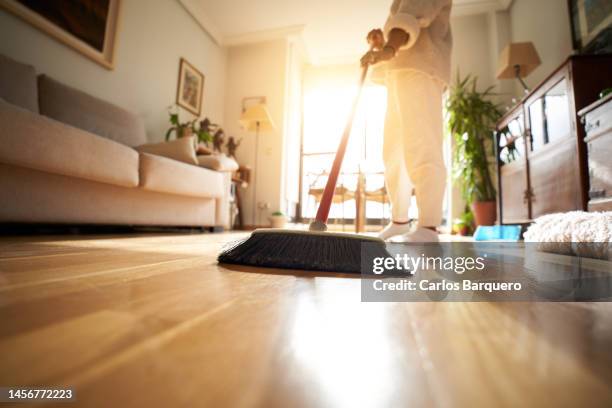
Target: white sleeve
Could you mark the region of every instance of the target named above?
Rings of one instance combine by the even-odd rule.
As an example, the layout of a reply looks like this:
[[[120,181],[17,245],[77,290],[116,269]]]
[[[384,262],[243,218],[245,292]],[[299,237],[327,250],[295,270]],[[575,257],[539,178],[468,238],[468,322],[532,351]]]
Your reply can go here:
[[[442,9],[451,6],[452,0],[395,0],[391,8],[391,13],[386,22],[384,29],[385,36],[388,37],[389,33],[392,29],[397,28],[404,30],[409,36],[409,41],[400,48],[405,49],[412,47],[416,42],[419,36],[421,29],[429,26],[436,18]]]

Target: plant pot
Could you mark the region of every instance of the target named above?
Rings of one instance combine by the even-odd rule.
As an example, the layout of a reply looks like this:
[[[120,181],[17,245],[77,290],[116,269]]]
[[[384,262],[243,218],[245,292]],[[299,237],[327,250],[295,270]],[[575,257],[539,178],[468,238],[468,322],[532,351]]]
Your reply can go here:
[[[494,225],[496,220],[496,201],[476,201],[471,204],[472,211],[474,215],[474,219],[476,227],[481,226],[487,226]]]
[[[271,223],[272,228],[284,228],[287,220],[285,216],[283,215],[274,215],[269,218]]]
[[[466,236],[469,235],[470,230],[469,226],[462,224],[455,224],[453,227],[453,232],[458,235],[462,236]]]

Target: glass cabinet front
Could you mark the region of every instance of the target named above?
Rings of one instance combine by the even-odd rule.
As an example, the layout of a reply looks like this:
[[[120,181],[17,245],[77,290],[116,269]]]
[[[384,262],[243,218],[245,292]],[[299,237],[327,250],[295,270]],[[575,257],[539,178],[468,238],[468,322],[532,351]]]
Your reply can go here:
[[[497,151],[499,163],[499,198],[503,204],[503,210],[499,215],[501,223],[524,223],[529,217],[529,209],[524,199],[524,193],[527,189],[526,155],[525,118],[522,107],[505,118],[503,127],[499,128],[497,133],[498,147]]]
[[[531,151],[535,151],[546,145],[569,136],[571,131],[571,120],[569,114],[569,104],[567,83],[564,78],[550,89],[550,90],[530,104],[528,108],[531,134],[528,142]]]
[[[510,121],[505,128],[499,131],[499,158],[502,165],[511,163],[520,159],[523,160],[525,156],[525,145],[524,136],[525,132],[524,125],[524,118],[522,113]]]

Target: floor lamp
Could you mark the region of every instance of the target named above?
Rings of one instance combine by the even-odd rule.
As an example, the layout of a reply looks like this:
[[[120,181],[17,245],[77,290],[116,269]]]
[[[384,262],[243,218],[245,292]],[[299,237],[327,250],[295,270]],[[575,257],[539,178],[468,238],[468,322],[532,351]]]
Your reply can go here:
[[[268,132],[274,130],[274,125],[272,121],[271,116],[266,106],[264,97],[257,97],[261,102],[248,107],[244,107],[240,119],[240,123],[244,130],[255,132],[255,149],[254,166],[253,189],[253,203],[252,222],[257,226],[256,212],[258,207],[257,194],[257,181],[259,170],[258,168],[259,132]],[[244,101],[252,98],[246,98],[243,102],[244,106]]]

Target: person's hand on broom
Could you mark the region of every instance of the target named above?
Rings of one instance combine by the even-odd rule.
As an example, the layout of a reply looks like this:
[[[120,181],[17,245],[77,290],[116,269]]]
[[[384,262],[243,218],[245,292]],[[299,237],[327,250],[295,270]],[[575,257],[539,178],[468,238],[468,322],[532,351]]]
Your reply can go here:
[[[373,65],[384,61],[388,61],[395,57],[399,48],[407,42],[409,37],[403,29],[395,28],[390,31],[388,40],[385,44],[383,30],[375,29],[370,31],[367,36],[367,41],[370,46],[370,50],[364,54],[360,61],[362,66]]]

